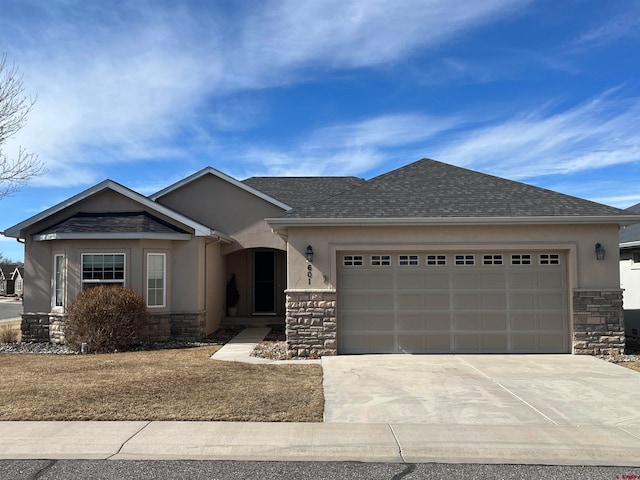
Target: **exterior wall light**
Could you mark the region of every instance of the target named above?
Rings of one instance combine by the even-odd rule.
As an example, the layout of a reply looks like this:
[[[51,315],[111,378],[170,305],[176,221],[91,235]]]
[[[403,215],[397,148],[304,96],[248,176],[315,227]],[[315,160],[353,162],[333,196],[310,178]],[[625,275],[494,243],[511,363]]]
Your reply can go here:
[[[313,262],[313,258],[314,254],[313,249],[311,245],[308,245],[305,252],[305,255],[308,262],[311,263]]]
[[[604,247],[599,243],[596,243],[595,248],[596,259],[599,260],[604,260],[606,251]]]

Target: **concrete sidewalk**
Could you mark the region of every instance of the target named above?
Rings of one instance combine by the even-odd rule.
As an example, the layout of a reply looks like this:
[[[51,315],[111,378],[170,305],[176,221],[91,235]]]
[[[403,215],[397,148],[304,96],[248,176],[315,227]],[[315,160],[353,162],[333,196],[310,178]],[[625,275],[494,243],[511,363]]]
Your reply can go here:
[[[443,425],[379,424],[184,422],[0,422],[0,459],[167,459],[297,461],[324,461],[479,463],[574,465],[640,466],[640,428],[631,429],[611,427]]]

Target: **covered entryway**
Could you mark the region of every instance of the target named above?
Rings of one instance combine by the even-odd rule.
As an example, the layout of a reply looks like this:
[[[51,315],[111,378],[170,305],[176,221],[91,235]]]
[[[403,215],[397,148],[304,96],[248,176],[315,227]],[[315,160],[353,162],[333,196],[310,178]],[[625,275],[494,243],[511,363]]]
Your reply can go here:
[[[569,340],[566,254],[558,251],[478,252],[471,251],[449,252],[338,252],[338,352],[344,354],[369,353],[570,353]]]

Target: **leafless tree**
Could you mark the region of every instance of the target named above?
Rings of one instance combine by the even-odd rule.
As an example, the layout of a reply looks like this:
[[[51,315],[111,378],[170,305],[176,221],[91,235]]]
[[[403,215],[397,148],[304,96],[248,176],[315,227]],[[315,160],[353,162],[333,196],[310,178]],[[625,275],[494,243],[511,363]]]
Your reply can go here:
[[[35,103],[36,98],[26,96],[22,78],[15,64],[8,65],[6,53],[0,56],[0,199],[11,195],[35,177],[45,173],[44,166],[36,154],[27,152],[23,147],[19,147],[17,154],[14,158],[10,158],[4,151],[5,143],[24,127],[28,115]]]

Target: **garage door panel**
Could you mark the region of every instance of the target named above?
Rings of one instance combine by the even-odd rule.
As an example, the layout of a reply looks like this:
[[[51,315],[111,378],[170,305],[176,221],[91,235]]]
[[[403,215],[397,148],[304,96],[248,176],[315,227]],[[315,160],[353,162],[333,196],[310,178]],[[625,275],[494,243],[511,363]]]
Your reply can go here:
[[[363,255],[363,265],[339,267],[338,302],[338,344],[340,353],[380,353],[509,352],[530,353],[537,352],[560,353],[569,351],[568,296],[564,257],[559,255],[557,264],[546,265],[543,256],[533,253],[518,255],[465,252],[461,254],[417,254],[417,261],[408,265],[405,254],[389,254],[389,265],[372,266],[370,256]],[[465,259],[463,264],[456,263],[456,256]]]
[[[432,310],[449,309],[451,300],[449,292],[424,292],[425,306],[427,309]]]
[[[476,272],[471,271],[470,267],[459,267],[465,269],[460,271],[452,273],[452,287],[455,289],[474,289],[479,287],[480,281],[480,274]]]
[[[459,293],[453,292],[453,307],[455,311],[462,310],[476,310],[480,308],[482,301],[481,294],[477,293]]]
[[[492,271],[487,273],[483,273],[480,277],[480,288],[485,289],[505,289],[507,282],[506,275],[501,272],[493,273]]]
[[[507,305],[507,300],[506,293],[503,292],[499,293],[490,293],[486,292],[481,295],[481,305],[483,309],[491,310],[495,310],[499,309],[502,310],[506,309]]]
[[[424,294],[420,293],[401,293],[399,292],[396,297],[397,301],[397,310],[424,310],[426,307],[426,301]]]
[[[396,288],[399,290],[407,289],[410,290],[417,290],[415,289],[424,290],[427,286],[425,277],[425,273],[421,271],[411,271],[410,270],[398,272],[396,279]]]
[[[378,292],[357,291],[348,293],[343,296],[343,307],[346,311],[351,310],[394,310],[394,295],[388,291]]]
[[[424,281],[425,289],[444,289],[448,290],[450,287],[450,276],[448,272],[444,272],[428,271],[424,277]]]
[[[545,293],[540,293],[538,297],[538,308],[542,310],[561,310],[565,308],[565,304],[564,297],[560,292],[549,292]]]

